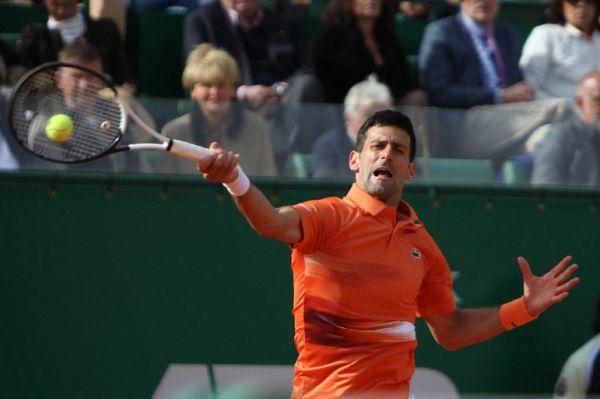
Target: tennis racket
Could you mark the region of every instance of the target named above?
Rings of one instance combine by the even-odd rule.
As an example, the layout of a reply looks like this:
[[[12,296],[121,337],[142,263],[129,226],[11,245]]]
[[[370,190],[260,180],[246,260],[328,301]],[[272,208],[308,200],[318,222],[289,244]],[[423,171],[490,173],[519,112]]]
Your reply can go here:
[[[16,85],[10,97],[7,112],[7,120],[11,131],[20,145],[33,154],[47,160],[62,163],[76,163],[88,161],[114,153],[125,151],[149,150],[170,152],[178,156],[195,161],[201,160],[212,153],[207,148],[165,137],[148,126],[131,108],[108,78],[90,69],[78,65],[59,62],[51,62],[39,66],[26,73]],[[49,118],[59,114],[66,115],[72,129],[68,137],[57,140],[46,133]],[[119,145],[124,136],[129,118],[159,143],[153,142]]]

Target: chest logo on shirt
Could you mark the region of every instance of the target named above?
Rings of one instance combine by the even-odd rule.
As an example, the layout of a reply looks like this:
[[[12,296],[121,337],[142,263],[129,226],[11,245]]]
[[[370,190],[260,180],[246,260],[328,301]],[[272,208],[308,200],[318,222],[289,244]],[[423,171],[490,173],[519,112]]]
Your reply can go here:
[[[421,254],[418,249],[414,248],[411,249],[411,254],[413,258],[420,259],[421,259]]]

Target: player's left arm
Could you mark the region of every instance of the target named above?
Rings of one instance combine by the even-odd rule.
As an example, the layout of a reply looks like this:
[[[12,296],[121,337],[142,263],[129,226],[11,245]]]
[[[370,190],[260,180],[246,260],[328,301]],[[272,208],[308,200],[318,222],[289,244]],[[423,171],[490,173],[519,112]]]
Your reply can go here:
[[[490,339],[504,332],[534,319],[550,307],[562,301],[568,296],[569,292],[579,281],[579,277],[571,277],[577,268],[576,264],[571,264],[572,258],[568,255],[544,275],[538,276],[533,274],[527,261],[521,257],[517,259],[523,278],[523,286],[524,292],[522,297],[501,306],[488,308],[458,309],[450,313],[429,315],[424,318],[436,341],[446,349],[453,350]]]

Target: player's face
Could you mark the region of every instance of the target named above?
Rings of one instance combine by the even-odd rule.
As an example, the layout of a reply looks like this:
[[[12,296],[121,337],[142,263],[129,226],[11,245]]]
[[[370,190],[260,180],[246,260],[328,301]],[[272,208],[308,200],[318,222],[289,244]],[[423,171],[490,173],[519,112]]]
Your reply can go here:
[[[44,4],[49,14],[59,21],[71,18],[76,14],[78,9],[78,5],[77,0],[44,0]]]
[[[230,106],[235,93],[235,88],[232,84],[226,83],[197,83],[192,90],[192,96],[199,104],[204,114],[208,116],[218,116],[226,112]]]
[[[57,86],[62,92],[69,106],[76,106],[78,102],[78,98],[89,95],[89,93],[97,94],[98,89],[101,83],[96,76],[79,69],[71,68],[61,68],[57,75]],[[102,70],[100,61],[64,60],[67,62],[79,65],[101,74]]]
[[[415,164],[411,162],[409,158],[411,139],[407,132],[395,126],[373,126],[367,132],[365,143],[360,152],[353,151],[350,156],[350,167],[356,174],[356,182],[359,187],[389,205],[396,207],[400,200],[405,182],[413,179],[415,168]]]
[[[500,0],[463,0],[460,4],[461,10],[479,24],[488,27],[492,25],[499,11]]]
[[[380,16],[381,10],[381,0],[352,0],[352,10],[354,14],[357,19],[375,19]]]
[[[563,13],[566,21],[580,30],[590,34],[595,30],[596,21],[594,21],[597,10],[596,0],[563,0]]]

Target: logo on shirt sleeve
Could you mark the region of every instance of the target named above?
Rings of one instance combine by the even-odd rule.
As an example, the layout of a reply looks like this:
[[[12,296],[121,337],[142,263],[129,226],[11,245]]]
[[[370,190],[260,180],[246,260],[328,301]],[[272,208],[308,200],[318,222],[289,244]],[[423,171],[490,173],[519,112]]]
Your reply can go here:
[[[421,259],[421,255],[420,251],[416,248],[412,248],[411,251],[411,255],[412,257],[417,259]]]

